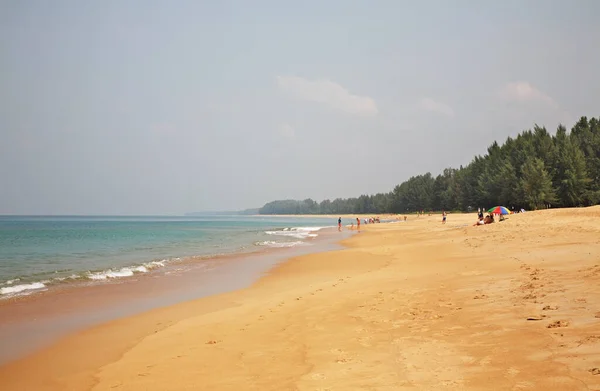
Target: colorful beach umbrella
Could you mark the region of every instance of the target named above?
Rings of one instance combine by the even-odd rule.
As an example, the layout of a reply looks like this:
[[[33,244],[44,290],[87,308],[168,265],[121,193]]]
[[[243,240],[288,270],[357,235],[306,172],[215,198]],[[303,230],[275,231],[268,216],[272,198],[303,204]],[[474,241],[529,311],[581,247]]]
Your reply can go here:
[[[507,215],[512,213],[506,208],[507,207],[502,206],[497,206],[488,210],[488,213],[503,215]]]

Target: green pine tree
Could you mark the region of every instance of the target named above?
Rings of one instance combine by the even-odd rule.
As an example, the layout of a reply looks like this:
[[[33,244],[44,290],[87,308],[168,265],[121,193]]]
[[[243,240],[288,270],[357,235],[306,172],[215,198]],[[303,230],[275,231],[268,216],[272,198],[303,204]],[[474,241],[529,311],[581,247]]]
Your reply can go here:
[[[554,167],[554,187],[556,190],[558,200],[560,205],[569,207],[582,205],[585,201],[590,180],[587,176],[586,167],[586,162],[584,154],[575,144],[571,137],[566,134],[566,129],[561,125],[557,130],[555,142],[557,152]]]
[[[529,206],[534,209],[542,208],[546,204],[552,204],[556,199],[550,176],[544,166],[544,162],[538,158],[531,158],[527,160],[522,169],[521,186],[524,194],[525,200]]]

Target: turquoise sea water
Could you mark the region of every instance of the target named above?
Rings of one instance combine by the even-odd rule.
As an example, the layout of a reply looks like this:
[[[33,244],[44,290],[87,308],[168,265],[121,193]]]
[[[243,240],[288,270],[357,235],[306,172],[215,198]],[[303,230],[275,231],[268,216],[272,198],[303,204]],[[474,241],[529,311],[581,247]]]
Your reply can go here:
[[[163,267],[189,257],[218,255],[239,252],[250,252],[269,247],[288,247],[308,245],[323,227],[335,227],[336,223],[333,219],[238,216],[168,217],[32,217],[0,216],[0,298],[34,292],[52,285],[80,281],[90,281],[123,278]]]

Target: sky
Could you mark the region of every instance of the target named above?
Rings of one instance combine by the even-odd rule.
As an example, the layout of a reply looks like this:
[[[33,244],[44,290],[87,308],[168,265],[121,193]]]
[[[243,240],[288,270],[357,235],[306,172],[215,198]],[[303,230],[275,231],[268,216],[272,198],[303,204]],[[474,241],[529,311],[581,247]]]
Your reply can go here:
[[[91,2],[55,0],[0,1],[0,214],[77,214],[176,215],[196,211],[233,210],[258,207],[274,199],[335,199],[389,191],[411,176],[467,164],[490,145],[538,124],[553,132],[561,122],[570,128],[580,116],[600,116],[600,30],[598,1],[511,0],[505,1],[301,1],[194,1],[112,0]]]

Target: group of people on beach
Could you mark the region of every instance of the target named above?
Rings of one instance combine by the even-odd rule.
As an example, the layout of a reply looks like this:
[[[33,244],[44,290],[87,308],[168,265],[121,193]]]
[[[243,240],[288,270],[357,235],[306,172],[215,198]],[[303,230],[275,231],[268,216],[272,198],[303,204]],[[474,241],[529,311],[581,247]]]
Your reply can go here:
[[[474,225],[472,226],[476,226],[490,224],[495,222],[494,215],[490,213],[484,216],[484,208],[478,208],[478,219]],[[379,223],[380,221],[379,217],[375,218],[364,218],[364,223],[367,224]],[[442,224],[446,223],[448,214],[445,210],[442,210]],[[341,231],[342,229],[342,219],[340,216],[338,219],[338,230]],[[361,219],[357,217],[356,220],[356,226],[359,231],[360,229]],[[353,221],[349,229],[354,230],[355,225]],[[418,212],[418,217],[424,214],[424,211]],[[504,218],[501,214],[499,217],[500,221],[504,220]],[[403,216],[403,220],[407,222],[407,216]],[[399,215],[396,219],[400,219]],[[521,213],[525,211],[522,210]]]
[[[380,223],[380,218],[378,217],[374,218],[370,217],[372,218],[364,218],[364,223],[367,224]],[[338,231],[342,231],[342,219],[340,216],[338,219]],[[359,231],[360,229],[361,219],[357,217],[356,220],[356,226]],[[355,225],[353,220],[349,229],[354,230]]]
[[[489,214],[484,217],[483,208],[478,208],[478,219],[474,225],[475,226],[490,224],[495,222],[493,214]]]

